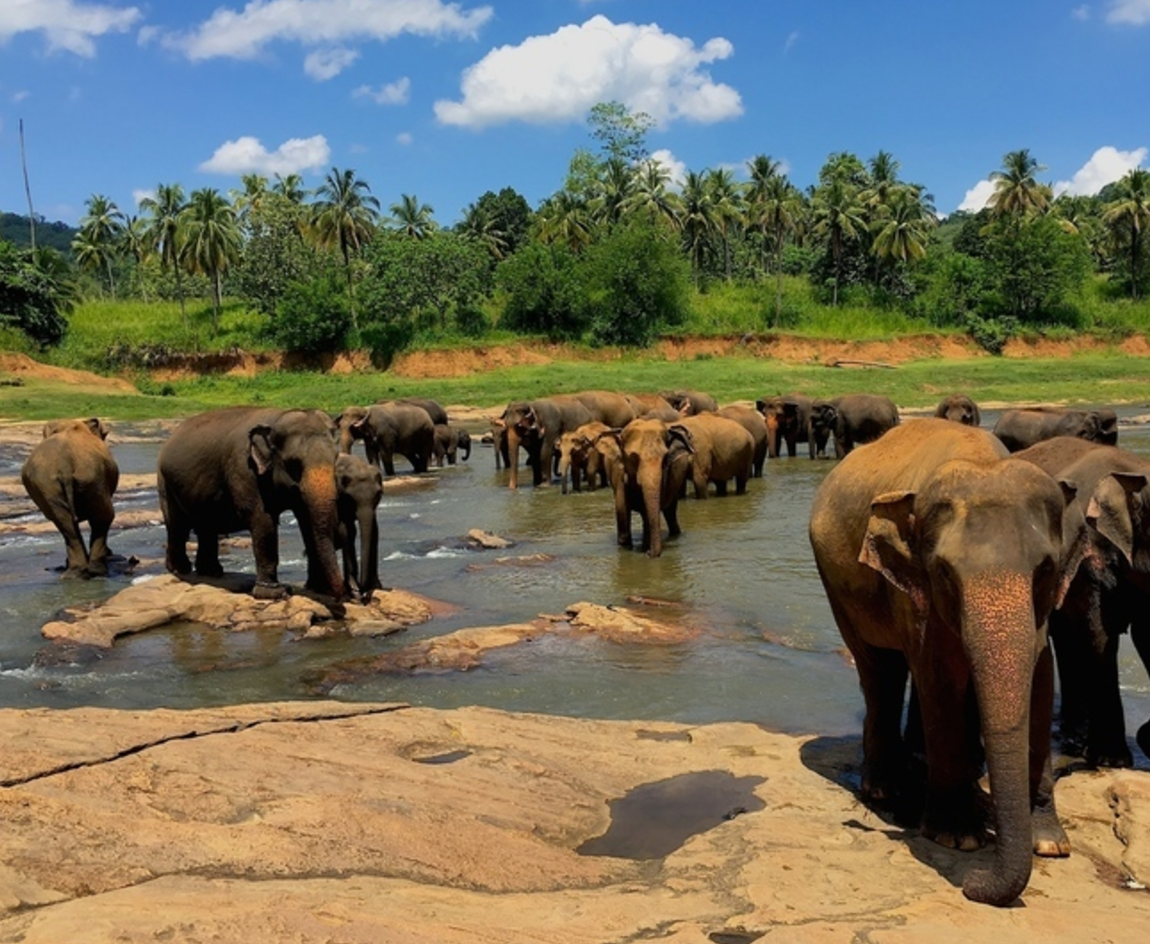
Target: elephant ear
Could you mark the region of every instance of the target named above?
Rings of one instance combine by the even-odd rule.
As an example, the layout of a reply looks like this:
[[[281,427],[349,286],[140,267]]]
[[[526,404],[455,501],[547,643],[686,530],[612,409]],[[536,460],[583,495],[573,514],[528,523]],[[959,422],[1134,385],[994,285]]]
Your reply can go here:
[[[1135,512],[1133,506],[1137,495],[1147,486],[1147,476],[1137,473],[1113,472],[1100,480],[1087,506],[1085,514],[1087,523],[1117,548],[1130,564],[1134,553],[1134,526]]]
[[[91,432],[102,440],[106,440],[109,430],[107,426],[97,417],[91,417],[84,421],[85,425]]]
[[[673,445],[676,441],[682,445],[689,453],[695,454],[696,450],[693,444],[693,440],[692,435],[689,429],[681,424],[673,424],[668,427],[667,438],[668,445]]]
[[[263,475],[269,470],[275,451],[271,439],[273,430],[271,426],[265,425],[258,425],[249,431],[250,456],[259,475]]]
[[[917,610],[926,612],[926,594],[923,568],[916,552],[916,517],[913,511],[916,496],[913,491],[884,493],[874,498],[871,504],[871,513],[858,560],[880,573],[894,586],[911,596]]]
[[[762,399],[758,399],[755,403],[755,408],[758,412],[763,413],[767,406],[766,400]]]

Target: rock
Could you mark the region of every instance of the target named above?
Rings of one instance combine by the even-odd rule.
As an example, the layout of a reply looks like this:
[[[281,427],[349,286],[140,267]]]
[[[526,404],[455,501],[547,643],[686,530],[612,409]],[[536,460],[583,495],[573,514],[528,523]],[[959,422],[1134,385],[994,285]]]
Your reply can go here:
[[[501,537],[491,532],[478,529],[472,529],[467,533],[466,540],[474,547],[485,549],[506,549],[514,546],[515,542]]]
[[[401,591],[377,592],[368,606],[346,604],[334,610],[317,599],[302,593],[275,600],[256,599],[249,594],[255,580],[252,576],[232,574],[218,580],[188,581],[165,574],[132,586],[94,607],[66,610],[71,619],[47,622],[40,631],[47,639],[109,648],[117,637],[176,622],[197,622],[223,630],[239,632],[260,629],[277,629],[312,637],[347,631],[347,626],[362,622],[374,626],[373,634],[389,632],[431,619],[433,608],[424,598]]]
[[[188,711],[0,710],[0,818],[0,940],[134,944],[159,941],[435,941],[439,944],[592,944],[629,940],[726,944],[776,939],[800,944],[855,940],[899,944],[958,939],[975,944],[1140,940],[1150,919],[1150,894],[1122,889],[1117,882],[1123,851],[1106,798],[1121,784],[1135,822],[1146,823],[1150,772],[1078,772],[1057,782],[1057,802],[1077,850],[1066,860],[1038,860],[1020,908],[996,909],[965,901],[958,884],[970,868],[990,863],[992,849],[966,854],[943,849],[867,810],[846,786],[861,753],[860,740],[784,736],[749,722],[697,725],[577,719],[469,708],[450,710],[318,701]],[[635,844],[607,841],[629,831]]]
[[[1114,833],[1126,846],[1122,859],[1122,867],[1128,878],[1144,889],[1150,887],[1150,785],[1146,778],[1119,776],[1112,785],[1109,792],[1109,803],[1114,815]]]
[[[607,606],[583,602],[568,607],[566,612],[570,625],[574,628],[593,633],[603,638],[618,642],[643,642],[671,644],[684,642],[698,635],[699,630],[695,627],[654,620],[643,616],[628,608],[616,606]]]

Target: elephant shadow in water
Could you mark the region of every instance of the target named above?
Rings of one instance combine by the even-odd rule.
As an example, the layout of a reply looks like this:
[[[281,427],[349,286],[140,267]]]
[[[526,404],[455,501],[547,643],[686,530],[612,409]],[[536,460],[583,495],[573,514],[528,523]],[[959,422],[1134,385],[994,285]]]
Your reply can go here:
[[[922,835],[919,826],[925,803],[925,767],[922,768],[922,791],[908,791],[895,805],[888,807],[865,806],[867,810],[878,822],[852,817],[843,820],[842,828],[858,834],[881,832],[891,841],[902,841],[917,860],[930,867],[955,888],[961,888],[969,868],[990,868],[994,860],[993,842],[974,852],[964,852],[943,847]],[[802,765],[832,783],[848,791],[862,803],[861,787],[863,750],[861,734],[841,736],[818,736],[802,743],[799,754]]]

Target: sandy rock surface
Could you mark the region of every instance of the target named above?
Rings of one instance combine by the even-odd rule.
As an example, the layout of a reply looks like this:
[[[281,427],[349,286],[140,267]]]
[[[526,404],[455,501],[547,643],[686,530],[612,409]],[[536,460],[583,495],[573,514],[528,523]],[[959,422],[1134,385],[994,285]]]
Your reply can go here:
[[[1150,920],[1150,893],[1122,886],[1130,879],[1122,828],[1144,831],[1150,809],[1150,773],[1075,773],[1059,781],[1056,796],[1076,850],[1069,859],[1037,861],[1031,884],[1015,908],[995,909],[965,901],[958,886],[964,873],[991,855],[949,852],[875,815],[855,799],[859,740],[785,737],[745,723],[692,726],[653,722],[604,722],[466,708],[452,711],[320,701],[193,711],[0,710],[0,818],[0,941],[46,942],[394,942],[566,944],[652,940],[705,944],[759,941],[914,943],[943,939],[992,944],[1141,941]]]

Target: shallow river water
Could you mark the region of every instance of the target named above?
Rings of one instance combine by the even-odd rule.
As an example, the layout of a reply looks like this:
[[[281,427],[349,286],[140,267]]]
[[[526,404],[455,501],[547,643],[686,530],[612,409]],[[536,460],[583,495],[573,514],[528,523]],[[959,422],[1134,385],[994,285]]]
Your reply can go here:
[[[132,577],[64,582],[53,569],[64,559],[60,536],[0,536],[0,707],[187,707],[314,697],[314,680],[332,667],[458,628],[529,620],[580,601],[622,605],[632,594],[679,603],[684,618],[703,630],[689,642],[671,646],[621,645],[591,636],[556,634],[487,654],[482,667],[463,673],[365,676],[329,692],[336,699],[401,701],[444,708],[470,704],[598,718],[666,719],[688,722],[742,720],[793,733],[849,734],[861,730],[862,700],[814,568],[806,531],[812,495],[833,464],[803,458],[768,460],[763,478],[751,481],[746,495],[680,503],[681,538],[667,543],[661,559],[615,548],[612,504],[607,490],[563,496],[558,488],[531,489],[525,470],[517,493],[506,488],[506,471],[496,472],[491,448],[477,446],[468,462],[436,473],[425,487],[385,496],[380,507],[382,582],[455,605],[457,612],[387,638],[303,640],[280,632],[227,633],[183,624],[123,638],[110,650],[76,664],[54,664],[38,629],[64,606],[106,598],[135,579],[162,572],[163,530],[159,525],[112,532],[112,549],[143,561]],[[1125,638],[1121,674],[1130,734],[1150,715],[1150,682]],[[153,472],[159,441],[118,443],[112,446],[122,473]],[[301,542],[289,516],[281,529],[281,579],[302,584],[305,574]],[[505,552],[466,550],[461,539],[471,527],[489,530],[518,542]],[[117,510],[157,507],[154,489],[117,494]],[[1125,447],[1150,456],[1150,429],[1124,426],[1120,440]],[[17,475],[26,450],[0,449],[0,476]],[[250,549],[222,558],[226,570],[253,571]],[[530,558],[497,564],[505,556]],[[1150,765],[1134,747],[1140,767]]]

